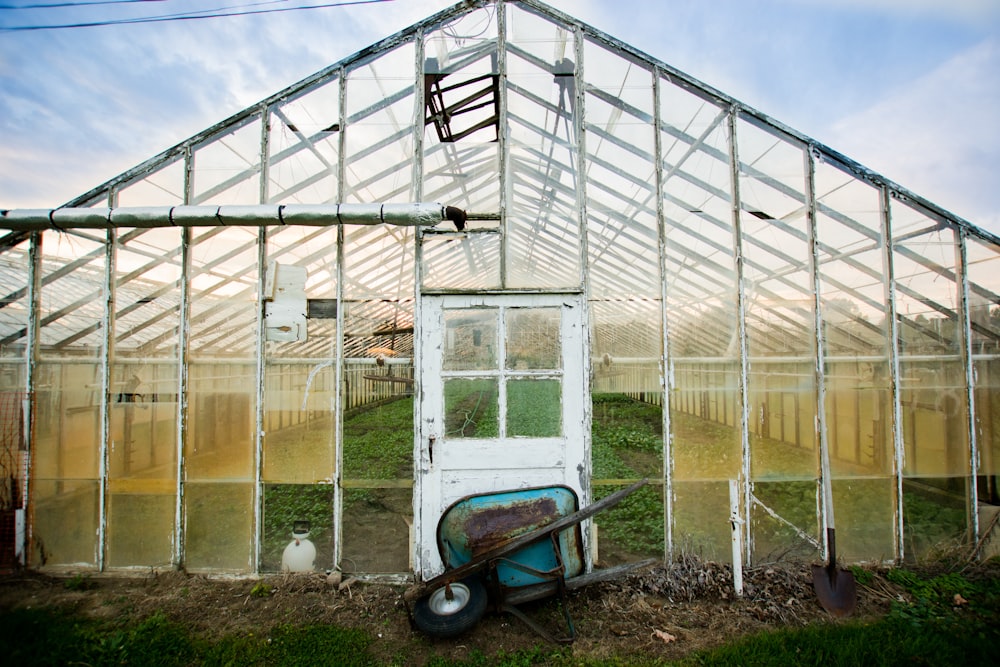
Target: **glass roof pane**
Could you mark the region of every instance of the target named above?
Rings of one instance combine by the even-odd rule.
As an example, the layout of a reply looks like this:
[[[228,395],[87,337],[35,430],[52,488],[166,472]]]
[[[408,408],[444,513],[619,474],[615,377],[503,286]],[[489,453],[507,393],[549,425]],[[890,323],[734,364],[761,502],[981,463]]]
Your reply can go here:
[[[825,354],[829,357],[887,353],[887,321],[885,315],[884,243],[881,232],[881,194],[879,190],[828,164],[817,161],[815,172],[817,223],[817,239],[823,313]]]
[[[498,212],[500,191],[498,137],[500,93],[496,34],[495,7],[470,12],[454,23],[427,34],[423,70],[425,108],[424,113],[423,200],[440,202],[477,212]]]
[[[813,322],[814,307],[807,211],[805,207],[805,168],[803,148],[745,122],[740,122],[738,129],[740,164],[741,224],[747,304],[747,325],[751,356],[798,353],[812,354],[814,349]]]
[[[414,146],[414,81],[416,69],[413,44],[407,43],[350,72],[347,81],[346,97],[347,109],[344,187],[342,201],[368,203],[412,201],[412,173]]]
[[[507,90],[508,184],[507,287],[574,287],[580,283],[580,244],[575,120],[575,67],[572,62],[573,35],[562,27],[529,13],[510,7],[510,34],[507,44]],[[558,77],[553,74],[557,59],[562,61]]]
[[[906,228],[913,230],[927,230],[912,236],[899,236],[893,227],[894,253],[894,273],[896,288],[896,307],[901,326],[899,330],[901,354],[958,354],[960,337],[957,327],[956,241],[954,231],[901,202],[893,200],[891,206],[892,221],[903,220]]]
[[[340,112],[339,78],[332,77],[299,97],[271,108],[267,184],[269,201],[277,203],[324,203],[336,201],[338,194],[337,177],[341,123]]]
[[[216,137],[198,147],[192,155],[193,167],[192,176],[192,204],[255,204],[260,202],[260,155],[261,135],[259,119]]]
[[[184,161],[178,158],[168,163],[158,166],[156,170],[137,179],[128,184],[117,189],[116,194],[117,206],[166,206],[183,204],[185,199],[184,194]]]
[[[972,329],[971,336],[974,354],[988,354],[995,355],[1000,353],[1000,246],[972,237],[966,237],[966,257],[969,288],[969,316]]]

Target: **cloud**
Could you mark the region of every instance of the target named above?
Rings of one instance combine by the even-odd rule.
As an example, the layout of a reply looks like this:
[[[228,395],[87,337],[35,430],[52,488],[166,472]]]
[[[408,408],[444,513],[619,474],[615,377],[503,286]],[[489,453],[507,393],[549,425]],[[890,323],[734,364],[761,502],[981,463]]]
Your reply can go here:
[[[918,79],[887,91],[884,96],[866,109],[843,118],[831,125],[828,143],[852,158],[919,195],[995,233],[1000,234],[1000,202],[997,198],[997,188],[1000,183],[1000,127],[996,121],[996,109],[1000,103],[1000,41],[991,38],[965,50]]]
[[[963,21],[974,21],[1000,18],[1000,4],[994,0],[835,0],[786,0],[787,4],[821,6],[827,8],[837,6],[841,9],[855,8],[870,14],[876,13],[903,16],[932,16]]]

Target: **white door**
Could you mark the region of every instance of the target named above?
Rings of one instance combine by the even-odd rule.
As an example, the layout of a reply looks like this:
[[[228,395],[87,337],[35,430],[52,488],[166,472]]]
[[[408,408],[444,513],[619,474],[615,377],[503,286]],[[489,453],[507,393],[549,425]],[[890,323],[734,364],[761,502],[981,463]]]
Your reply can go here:
[[[589,503],[589,393],[588,361],[585,352],[586,326],[582,297],[576,294],[423,295],[420,315],[417,479],[416,566],[425,580],[444,570],[436,542],[437,525],[443,511],[456,500],[471,494],[538,486],[567,485],[577,492],[582,507]]]

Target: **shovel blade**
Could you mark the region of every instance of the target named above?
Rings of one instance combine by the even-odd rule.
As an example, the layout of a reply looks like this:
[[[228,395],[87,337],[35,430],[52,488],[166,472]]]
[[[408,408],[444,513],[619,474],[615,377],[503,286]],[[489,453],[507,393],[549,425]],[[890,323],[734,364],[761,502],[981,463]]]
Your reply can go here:
[[[857,597],[856,583],[853,574],[833,565],[813,565],[812,569],[814,589],[823,608],[835,617],[845,617],[850,615],[856,607]]]

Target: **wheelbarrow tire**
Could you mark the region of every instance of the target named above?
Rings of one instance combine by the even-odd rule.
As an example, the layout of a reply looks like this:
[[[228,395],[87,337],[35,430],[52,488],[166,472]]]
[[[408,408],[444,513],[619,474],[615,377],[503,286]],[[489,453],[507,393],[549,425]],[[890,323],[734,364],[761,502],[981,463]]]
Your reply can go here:
[[[446,638],[455,637],[465,633],[475,627],[484,614],[487,606],[487,592],[480,577],[472,576],[451,584],[451,599],[448,598],[447,587],[440,587],[415,603],[413,612],[414,622],[421,631],[433,637]]]

